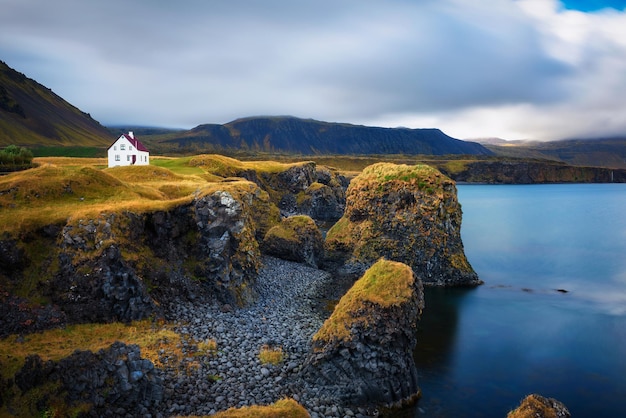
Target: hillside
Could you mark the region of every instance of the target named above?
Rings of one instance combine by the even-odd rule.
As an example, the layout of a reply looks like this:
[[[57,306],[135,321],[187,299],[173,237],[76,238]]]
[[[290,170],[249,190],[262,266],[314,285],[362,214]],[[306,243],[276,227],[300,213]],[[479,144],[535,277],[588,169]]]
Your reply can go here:
[[[177,147],[179,151],[222,151],[232,149],[240,149],[253,151],[287,153],[304,155],[337,154],[349,154],[368,155],[377,154],[444,155],[448,154],[491,155],[491,151],[477,143],[467,142],[452,138],[438,129],[383,128],[339,123],[333,123],[282,116],[280,117],[254,117],[239,119],[223,125],[215,124],[200,125],[188,131],[159,136],[158,141],[165,149]]]
[[[88,114],[81,111],[57,95],[48,88],[27,77],[23,74],[11,68],[5,63],[0,60],[0,147],[15,144],[21,146],[66,146],[107,147],[110,143],[112,138],[109,132]]]
[[[481,142],[498,156],[522,158],[540,158],[565,162],[572,165],[581,166],[616,168],[626,168],[626,137],[617,137],[615,138],[577,139],[545,142],[531,141],[499,141]]]

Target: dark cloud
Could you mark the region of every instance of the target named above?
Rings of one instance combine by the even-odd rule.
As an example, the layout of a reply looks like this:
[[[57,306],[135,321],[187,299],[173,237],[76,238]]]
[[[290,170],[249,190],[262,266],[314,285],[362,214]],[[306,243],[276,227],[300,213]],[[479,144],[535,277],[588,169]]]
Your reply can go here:
[[[297,2],[283,0],[251,1],[227,1],[188,0],[177,2],[147,0],[94,2],[78,0],[4,0],[0,20],[0,59],[47,86],[105,124],[128,123],[189,127],[208,122],[224,122],[238,117],[257,114],[290,114],[321,119],[392,126],[396,124],[417,127],[430,123],[460,137],[493,135],[547,139],[564,136],[574,129],[626,131],[626,124],[616,113],[626,110],[619,100],[626,91],[626,84],[615,71],[626,69],[625,13],[603,11],[592,14],[565,11],[557,1],[503,0],[464,2],[458,0],[386,1],[360,0]],[[548,113],[570,121],[547,120]],[[586,34],[578,37],[574,27]]]

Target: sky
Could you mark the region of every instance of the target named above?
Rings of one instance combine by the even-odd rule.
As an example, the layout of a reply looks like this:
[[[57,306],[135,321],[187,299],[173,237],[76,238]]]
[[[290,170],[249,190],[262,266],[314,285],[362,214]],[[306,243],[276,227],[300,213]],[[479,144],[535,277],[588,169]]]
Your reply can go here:
[[[0,0],[0,60],[50,89],[103,124],[191,128],[203,123],[224,123],[246,116],[282,115],[384,127],[437,128],[460,139],[497,137],[505,139],[548,140],[626,135],[626,1],[490,0],[321,0],[311,1],[271,0]]]

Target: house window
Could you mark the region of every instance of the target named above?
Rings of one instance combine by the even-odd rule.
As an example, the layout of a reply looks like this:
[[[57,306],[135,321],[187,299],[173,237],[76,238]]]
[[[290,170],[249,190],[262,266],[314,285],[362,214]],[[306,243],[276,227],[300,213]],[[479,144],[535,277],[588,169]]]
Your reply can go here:
[[[130,161],[131,157],[130,155],[127,155],[127,161]]]
[[[120,150],[125,150],[125,144],[121,144],[120,146]]]
[[[121,155],[117,154],[115,156],[115,161],[120,161],[120,156]]]
[[[114,146],[114,151],[118,150],[117,149],[117,146]]]
[[[131,146],[133,145],[129,146],[129,150],[132,151],[133,150],[133,146]]]

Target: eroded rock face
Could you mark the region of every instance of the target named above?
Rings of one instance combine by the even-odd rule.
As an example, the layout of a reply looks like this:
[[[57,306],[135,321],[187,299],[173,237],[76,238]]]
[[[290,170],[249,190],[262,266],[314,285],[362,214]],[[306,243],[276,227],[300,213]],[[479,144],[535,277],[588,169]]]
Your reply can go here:
[[[572,416],[564,404],[557,400],[552,398],[548,398],[535,394],[530,394],[521,403],[519,407],[507,414],[507,418],[568,418]]]
[[[325,244],[329,259],[345,263],[346,270],[359,273],[365,270],[381,257],[403,262],[409,265],[426,285],[447,286],[476,285],[481,283],[465,256],[460,233],[462,211],[457,199],[455,183],[435,169],[425,165],[411,166],[380,163],[368,167],[350,183],[347,192],[346,210],[343,216],[328,232]]]
[[[397,406],[414,401],[419,397],[418,379],[412,353],[416,343],[415,332],[424,304],[421,280],[414,275],[410,267],[402,263],[380,260],[369,269],[340,300],[332,314],[313,338],[312,349],[303,367],[303,378],[328,396],[343,404],[370,407]]]
[[[298,215],[283,219],[280,224],[273,227],[269,230],[264,238],[262,248],[265,253],[287,260],[300,262],[316,268],[323,257],[324,248],[322,235],[315,223],[310,217],[303,215]]]
[[[126,415],[143,416],[163,399],[163,384],[152,362],[142,357],[138,346],[116,342],[107,349],[94,353],[90,351],[77,351],[57,362],[49,361],[44,363],[37,354],[27,357],[25,364],[15,375],[14,382],[23,394],[39,390],[44,385],[53,392],[46,394],[55,398],[62,397],[66,405],[74,407],[82,405],[88,409],[83,414],[91,417],[106,416],[111,413],[111,405],[115,405],[115,415],[120,416]]]
[[[253,183],[240,181],[216,186],[204,193],[198,194],[193,201],[165,210],[141,213],[126,211],[100,214],[92,218],[70,220],[67,224],[46,232],[46,237],[38,236],[31,239],[42,244],[31,248],[25,244],[12,250],[8,239],[3,246],[2,273],[20,278],[27,266],[31,271],[41,272],[37,289],[47,297],[52,309],[48,315],[56,322],[89,322],[130,321],[163,314],[163,308],[180,300],[201,298],[211,298],[232,306],[242,306],[256,300],[255,279],[261,264],[259,241],[279,218],[278,211],[271,205],[268,195]],[[3,289],[8,310],[13,302],[11,288]],[[40,310],[27,328],[37,330],[47,326],[32,323],[45,311]],[[15,320],[26,321],[22,315],[11,315]],[[20,324],[5,324],[11,329]]]
[[[345,206],[345,191],[349,182],[346,178],[335,171],[325,167],[319,167],[313,162],[306,162],[292,166],[285,170],[277,173],[269,172],[258,172],[251,170],[242,170],[234,174],[254,182],[269,193],[279,208],[282,216],[286,217],[300,214],[309,216],[315,220],[322,221],[335,221],[342,216]]]

